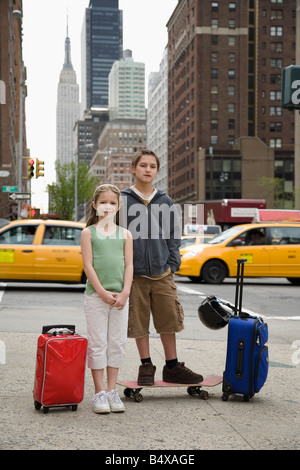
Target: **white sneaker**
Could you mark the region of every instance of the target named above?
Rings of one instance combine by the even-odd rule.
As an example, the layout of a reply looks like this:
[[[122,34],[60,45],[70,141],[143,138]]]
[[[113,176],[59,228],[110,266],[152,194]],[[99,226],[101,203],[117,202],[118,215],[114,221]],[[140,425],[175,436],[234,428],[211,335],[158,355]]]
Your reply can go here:
[[[101,391],[93,396],[92,400],[93,404],[93,411],[96,413],[100,413],[104,414],[106,413],[110,413],[111,410],[109,405],[107,393],[105,391]]]
[[[125,407],[118,394],[118,392],[116,389],[114,390],[109,391],[111,392],[107,392],[107,396],[111,411],[114,412],[123,412],[125,411]]]

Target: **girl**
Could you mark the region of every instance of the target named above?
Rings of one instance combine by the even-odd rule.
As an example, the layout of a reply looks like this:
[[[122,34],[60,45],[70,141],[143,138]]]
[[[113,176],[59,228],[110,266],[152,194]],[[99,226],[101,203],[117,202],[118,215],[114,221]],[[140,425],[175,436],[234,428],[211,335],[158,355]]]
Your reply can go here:
[[[120,191],[116,186],[108,184],[102,184],[95,191],[86,228],[82,231],[81,242],[81,249],[84,268],[87,278],[84,300],[84,308],[87,324],[88,348],[88,366],[91,370],[95,388],[95,394],[93,398],[93,409],[95,413],[123,412],[125,408],[117,393],[116,386],[118,372],[124,358],[128,319],[128,302],[133,274],[133,255],[132,238],[130,232],[116,225],[115,218],[120,208]],[[105,367],[107,371],[107,391],[105,391],[103,378]]]

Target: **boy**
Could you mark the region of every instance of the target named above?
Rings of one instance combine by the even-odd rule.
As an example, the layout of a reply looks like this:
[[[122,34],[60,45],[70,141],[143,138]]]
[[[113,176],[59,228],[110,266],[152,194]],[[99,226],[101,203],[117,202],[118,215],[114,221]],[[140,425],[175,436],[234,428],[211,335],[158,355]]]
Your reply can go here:
[[[173,273],[178,270],[181,262],[179,250],[181,239],[181,230],[177,212],[172,200],[167,194],[153,187],[153,182],[159,170],[159,159],[153,151],[145,149],[140,149],[133,155],[131,170],[135,177],[135,185],[122,191],[123,205],[121,210],[125,227],[132,233],[133,239],[134,265],[134,279],[131,290],[129,306],[129,314],[128,337],[135,338],[141,361],[139,369],[138,380],[138,385],[153,385],[156,368],[152,363],[150,354],[149,335],[150,309],[152,313],[154,326],[160,335],[164,350],[166,363],[163,369],[163,380],[167,382],[191,384],[203,381],[202,375],[194,373],[177,360],[176,343],[176,332],[183,330],[183,310],[177,295],[177,289],[173,279]]]

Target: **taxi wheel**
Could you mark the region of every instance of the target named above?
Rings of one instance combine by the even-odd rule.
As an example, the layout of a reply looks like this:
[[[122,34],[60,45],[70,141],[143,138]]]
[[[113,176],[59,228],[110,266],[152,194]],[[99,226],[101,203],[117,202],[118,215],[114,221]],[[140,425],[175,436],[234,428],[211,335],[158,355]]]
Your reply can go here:
[[[203,267],[201,276],[204,281],[205,282],[211,284],[218,284],[222,283],[225,278],[227,274],[227,272],[226,268],[223,263],[217,260],[211,260],[206,263]]]

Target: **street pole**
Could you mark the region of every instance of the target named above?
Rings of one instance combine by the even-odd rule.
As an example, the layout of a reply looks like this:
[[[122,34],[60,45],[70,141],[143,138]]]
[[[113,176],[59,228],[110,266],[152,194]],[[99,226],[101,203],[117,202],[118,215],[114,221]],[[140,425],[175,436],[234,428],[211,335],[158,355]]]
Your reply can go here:
[[[77,186],[78,174],[78,150],[76,150],[75,155],[75,192],[74,196],[75,202],[75,213],[74,217],[76,222],[78,218],[78,190]]]

